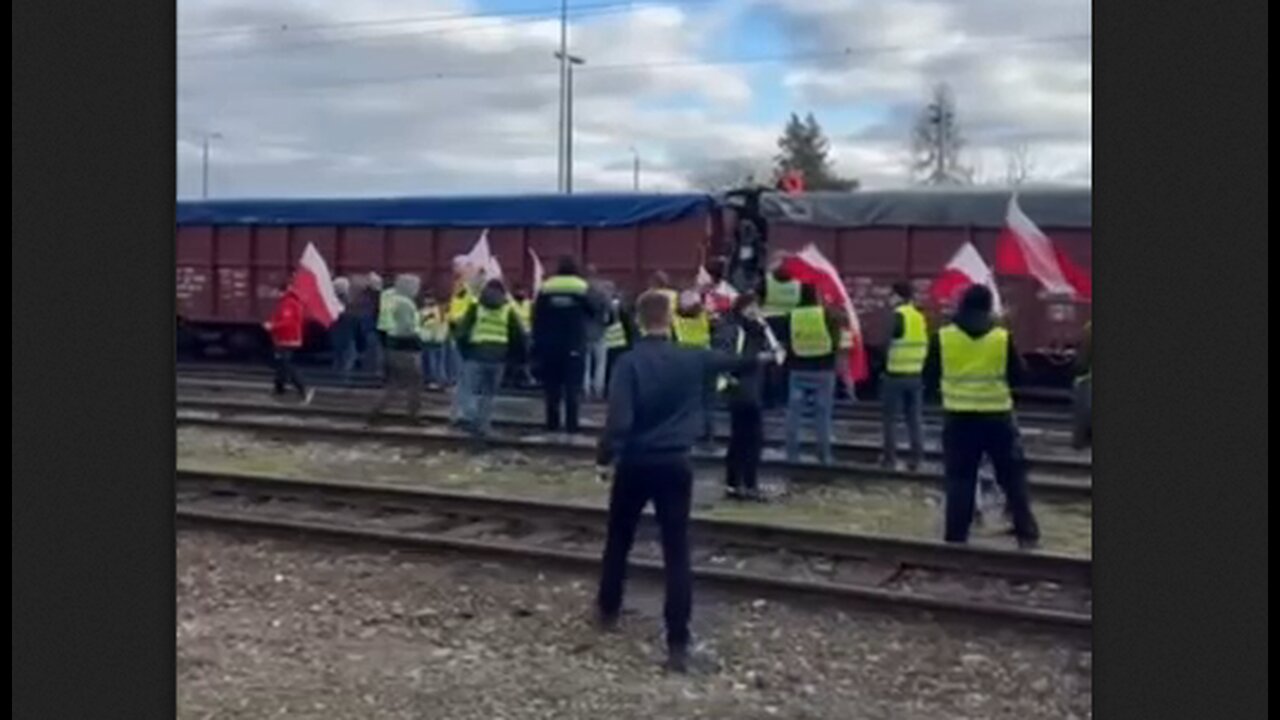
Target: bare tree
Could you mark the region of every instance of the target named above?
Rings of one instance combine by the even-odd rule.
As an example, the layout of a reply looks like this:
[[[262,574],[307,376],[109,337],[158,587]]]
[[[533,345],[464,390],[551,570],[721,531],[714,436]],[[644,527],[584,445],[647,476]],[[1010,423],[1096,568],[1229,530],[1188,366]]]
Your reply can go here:
[[[716,192],[739,187],[769,183],[772,171],[771,161],[767,158],[749,158],[741,157],[711,162],[690,172],[688,178],[691,185],[705,191]]]
[[[1004,150],[1006,171],[1005,180],[1008,185],[1014,187],[1022,185],[1032,178],[1035,168],[1035,159],[1028,145],[1024,142],[1019,142]]]
[[[928,185],[953,185],[970,184],[973,180],[972,169],[962,165],[960,157],[966,143],[960,130],[956,104],[953,93],[946,84],[938,84],[933,88],[930,100],[922,110],[913,127],[911,138],[911,172],[917,183]]]

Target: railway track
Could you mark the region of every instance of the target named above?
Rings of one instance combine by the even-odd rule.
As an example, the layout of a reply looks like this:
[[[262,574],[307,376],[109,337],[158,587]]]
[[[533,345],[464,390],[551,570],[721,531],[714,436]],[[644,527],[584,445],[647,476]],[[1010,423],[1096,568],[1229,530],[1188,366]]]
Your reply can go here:
[[[1087,476],[1091,471],[1091,455],[1066,446],[1067,437],[1056,440],[1033,431],[1024,435],[1029,468],[1071,476]],[[833,423],[833,451],[836,457],[859,462],[878,462],[882,453],[882,437],[879,423],[842,420]],[[246,399],[261,399],[269,394],[271,384],[237,381],[212,381],[180,380],[178,386],[185,398],[230,397]],[[495,405],[494,424],[526,433],[541,431],[542,403],[531,399],[502,398]],[[328,391],[317,398],[316,407],[363,416],[375,402],[376,392]],[[925,460],[941,462],[941,433],[935,428],[925,427],[923,434]],[[766,442],[779,448],[783,446],[784,418],[775,412],[765,419]],[[597,435],[603,427],[603,409],[587,408],[581,418],[582,430]],[[430,394],[422,399],[429,417],[443,414],[449,405],[449,398]],[[717,440],[727,443],[729,436],[727,432],[728,421],[716,423]],[[905,430],[899,430],[900,459],[909,455]],[[814,452],[817,446],[802,432],[802,448],[809,452]],[[397,408],[389,410],[397,417],[408,417],[405,412]]]
[[[697,579],[756,594],[802,595],[839,603],[891,610],[908,610],[1005,623],[1029,623],[1058,630],[1091,629],[1091,560],[1077,557],[990,549],[894,538],[695,517],[691,521],[694,573]],[[440,550],[597,569],[607,513],[603,507],[386,486],[180,469],[177,474],[176,513],[179,523],[290,533]],[[661,564],[652,521],[642,523],[631,565],[637,571],[660,574]]]
[[[455,448],[472,443],[481,447],[510,448],[583,459],[595,457],[595,439],[584,436],[497,433],[481,443],[447,426],[447,411],[424,413],[424,419],[436,421],[423,426],[370,426],[365,423],[363,411],[319,406],[304,407],[268,401],[185,397],[178,400],[176,419],[179,425],[192,425],[279,435],[310,437],[322,436],[350,440],[373,441]],[[790,462],[766,456],[761,465],[761,472],[780,475],[798,483],[833,483],[871,480],[909,482],[934,486],[940,481],[940,468],[926,466],[920,471],[888,470],[869,463],[840,462],[827,466],[811,462]],[[1033,492],[1038,499],[1079,501],[1091,498],[1091,483],[1086,480],[1033,474],[1030,481]],[[723,462],[722,451],[698,449],[690,455],[696,465],[719,467]]]
[[[1019,423],[1026,429],[1059,432],[1069,436],[1072,421],[1068,404],[1064,401],[1046,402],[1042,399],[1027,399],[1019,403],[1018,412]],[[264,366],[247,365],[212,365],[197,363],[180,363],[177,367],[177,379],[268,381],[272,372]],[[381,380],[371,375],[358,373],[346,380],[327,368],[311,368],[304,371],[308,381],[320,387],[359,390],[371,390],[381,386]],[[880,403],[875,400],[859,400],[852,403],[836,403],[835,418],[842,419],[878,421],[881,411]],[[541,398],[537,390],[503,387],[501,394],[508,397]],[[937,407],[928,406],[923,410],[926,422],[937,423],[942,415]],[[596,403],[585,401],[584,405],[589,406]]]

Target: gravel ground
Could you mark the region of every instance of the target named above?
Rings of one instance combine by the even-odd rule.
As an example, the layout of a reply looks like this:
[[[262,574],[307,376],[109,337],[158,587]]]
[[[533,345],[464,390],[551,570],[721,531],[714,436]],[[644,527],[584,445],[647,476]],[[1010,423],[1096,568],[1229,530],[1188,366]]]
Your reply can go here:
[[[178,427],[178,458],[183,467],[425,486],[463,491],[606,503],[607,489],[594,480],[594,468],[589,461],[539,457],[515,450],[495,450],[482,454],[370,442],[281,439],[222,429]],[[699,470],[694,509],[706,516],[821,527],[828,529],[934,539],[941,536],[941,493],[934,489],[902,482],[869,482],[853,486],[787,485],[784,479],[766,475],[762,480],[779,498],[766,506],[721,501],[721,477],[712,470]],[[1046,550],[1089,556],[1091,552],[1091,503],[1036,503]],[[1012,547],[1010,538],[992,536],[1004,528],[1002,519],[977,532],[972,542]]]
[[[621,633],[601,636],[585,622],[593,591],[593,578],[430,555],[414,555],[184,530],[177,535],[177,625],[178,715],[181,720],[247,718],[379,718],[624,720],[628,718],[804,718],[921,720],[1091,718],[1091,649],[1086,641],[864,613],[855,615],[697,591],[694,630],[705,663],[690,677],[663,676],[659,587],[633,582]]]

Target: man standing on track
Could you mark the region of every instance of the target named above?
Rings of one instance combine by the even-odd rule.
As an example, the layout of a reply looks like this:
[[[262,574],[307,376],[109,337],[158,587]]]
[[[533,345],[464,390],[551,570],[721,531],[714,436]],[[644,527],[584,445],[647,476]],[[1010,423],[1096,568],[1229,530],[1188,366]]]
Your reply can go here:
[[[885,370],[881,383],[883,438],[883,450],[882,465],[893,469],[897,462],[896,424],[900,409],[906,423],[911,452],[908,468],[913,471],[919,469],[923,456],[922,431],[922,387],[921,375],[928,347],[928,333],[926,319],[913,302],[912,286],[906,282],[898,282],[893,285],[893,323]]]
[[[686,291],[679,296],[679,306],[673,320],[673,332],[676,345],[698,349],[710,349],[712,344],[713,329],[710,316],[697,293],[693,291]],[[710,444],[714,439],[714,415],[716,396],[715,378],[708,380],[701,393],[703,401],[703,428],[702,441]]]
[[[418,275],[402,274],[397,277],[389,294],[384,293],[381,313],[384,317],[386,362],[387,377],[383,391],[370,413],[370,422],[377,422],[398,390],[406,392],[409,423],[420,423],[419,415],[423,385],[421,358],[422,349],[421,332],[421,320],[416,300],[421,284]]]
[[[307,388],[293,364],[293,354],[302,347],[305,316],[303,303],[290,284],[286,283],[282,288],[283,293],[274,310],[271,319],[262,325],[270,333],[274,349],[274,396],[279,397],[284,395],[286,382],[291,383],[296,389],[304,404],[309,404],[314,396],[314,388]]]
[[[944,413],[943,442],[945,473],[945,541],[955,543],[966,543],[973,520],[979,467],[985,454],[991,458],[998,486],[1003,490],[1019,548],[1030,549],[1038,545],[1039,529],[1031,510],[1024,457],[1013,413],[1011,386],[1019,379],[1021,362],[1008,331],[996,325],[992,312],[993,300],[990,289],[976,284],[964,292],[954,318],[931,339],[923,370],[924,384],[931,389],[940,386]]]
[[[761,310],[776,337],[787,338],[786,327],[788,314],[800,304],[801,283],[793,278],[782,265],[786,255],[779,252],[773,257],[760,288],[761,296]],[[765,402],[767,407],[778,407],[786,397],[788,378],[787,367],[766,368]]]
[[[760,492],[757,481],[757,471],[765,440],[763,418],[763,398],[764,376],[763,369],[753,366],[736,374],[724,376],[718,382],[726,391],[730,413],[731,434],[726,455],[726,496],[730,499],[742,499],[763,502],[765,498]],[[781,364],[785,354],[762,317],[755,295],[748,292],[738,296],[725,320],[728,339],[733,353],[739,356],[754,357],[763,353],[774,353],[774,364]]]
[[[836,382],[835,366],[841,328],[839,316],[819,302],[817,287],[805,283],[801,288],[799,306],[788,314],[783,335],[787,340],[788,397],[785,429],[787,458],[791,463],[799,460],[799,431],[803,416],[812,414],[820,460],[824,464],[832,464],[831,428]]]
[[[448,307],[447,318],[450,333],[446,352],[447,371],[449,379],[454,385],[454,389],[451,410],[451,422],[461,422],[464,407],[470,403],[471,393],[466,385],[463,371],[463,361],[460,345],[463,341],[457,330],[460,322],[470,309],[475,299],[471,286],[472,278],[476,271],[463,256],[457,256],[452,261],[453,283]]]
[[[760,358],[742,358],[712,351],[678,347],[670,341],[673,311],[668,297],[657,290],[644,293],[637,302],[637,314],[642,336],[633,348],[619,359],[609,386],[607,422],[599,443],[597,460],[604,478],[610,465],[617,464],[610,499],[609,520],[597,606],[597,622],[606,631],[617,626],[621,611],[627,560],[643,508],[652,499],[661,531],[666,585],[665,615],[668,650],[667,669],[677,672],[687,671],[690,636],[688,624],[692,606],[691,567],[688,527],[694,479],[687,455],[701,428],[701,386],[720,373],[737,371],[760,362]]]
[[[601,277],[594,266],[587,266],[588,294],[591,306],[600,311],[587,322],[585,330],[586,344],[584,383],[584,396],[598,399],[604,397],[608,349],[604,338],[605,330],[611,322],[611,302],[614,292],[613,284]]]
[[[588,283],[579,275],[573,258],[565,257],[559,261],[556,273],[543,282],[535,300],[533,311],[533,356],[536,372],[543,385],[545,401],[545,428],[551,432],[559,432],[561,428],[561,406],[564,410],[564,429],[571,434],[579,431],[579,407],[584,375],[584,359],[587,346],[587,325],[598,318],[602,309],[594,306],[588,294]]]
[[[464,380],[471,393],[471,400],[463,410],[466,429],[480,438],[486,438],[490,433],[493,402],[501,383],[505,368],[511,359],[523,356],[526,334],[521,321],[500,279],[494,278],[486,282],[477,301],[473,304],[459,325],[459,337],[464,339]]]

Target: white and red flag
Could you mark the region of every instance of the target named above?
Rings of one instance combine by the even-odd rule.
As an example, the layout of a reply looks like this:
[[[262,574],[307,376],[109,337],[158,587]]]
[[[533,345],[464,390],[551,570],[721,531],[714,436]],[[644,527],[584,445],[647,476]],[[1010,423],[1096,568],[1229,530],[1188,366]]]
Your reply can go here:
[[[482,233],[473,247],[463,258],[468,268],[474,273],[481,275],[484,281],[492,279],[503,279],[502,271],[496,257],[491,253],[488,240],[488,229],[486,228]]]
[[[993,297],[993,309],[997,315],[1002,314],[1002,309],[999,292],[995,284],[992,272],[973,245],[967,241],[957,252],[933,281],[930,287],[930,294],[935,303],[945,307],[955,303],[964,290],[973,285],[985,285],[991,290]]]
[[[333,324],[343,310],[343,306],[337,297],[330,272],[323,258],[313,244],[308,243],[300,259],[298,267],[291,281],[291,288],[298,296],[308,316],[314,319],[327,328]]]
[[[813,243],[797,253],[786,257],[781,266],[798,282],[815,285],[825,304],[843,308],[852,334],[853,344],[849,354],[849,369],[851,378],[856,382],[866,379],[868,375],[867,357],[859,320],[847,290],[837,271]]]
[[[539,292],[544,279],[544,269],[539,258],[533,249],[529,247],[528,252],[530,256],[532,264],[532,281],[533,293],[536,294]]]
[[[1047,236],[1039,229],[1021,209],[1015,193],[1010,199],[1004,227],[996,241],[995,271],[1002,275],[1034,277],[1046,291],[1075,298],[1091,299],[1091,280],[1088,272],[1078,266]]]

